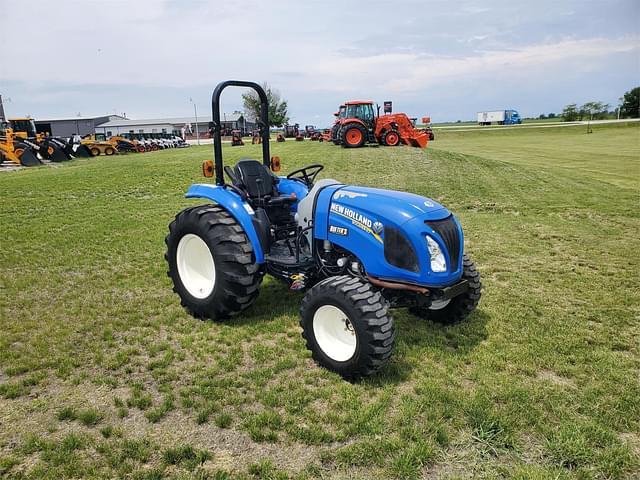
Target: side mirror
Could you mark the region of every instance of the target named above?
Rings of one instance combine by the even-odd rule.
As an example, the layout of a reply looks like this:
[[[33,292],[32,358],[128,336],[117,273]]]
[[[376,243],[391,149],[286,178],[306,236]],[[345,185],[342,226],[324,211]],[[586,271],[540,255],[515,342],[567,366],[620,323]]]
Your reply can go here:
[[[281,162],[280,157],[276,156],[272,156],[271,159],[270,167],[273,172],[280,172],[281,170]]]
[[[421,119],[423,124],[427,124],[431,123],[431,118],[429,117],[422,117],[422,119]]]
[[[213,177],[214,175],[214,164],[213,160],[205,160],[202,165],[202,172],[204,177]]]

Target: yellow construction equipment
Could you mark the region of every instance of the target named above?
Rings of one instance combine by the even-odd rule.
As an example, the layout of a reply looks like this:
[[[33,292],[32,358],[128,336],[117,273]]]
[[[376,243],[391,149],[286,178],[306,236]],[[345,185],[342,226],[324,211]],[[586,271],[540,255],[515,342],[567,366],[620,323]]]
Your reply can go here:
[[[42,165],[42,163],[31,146],[17,138],[12,129],[5,124],[0,130],[0,159],[4,160],[5,159],[17,164],[27,166],[35,166]]]
[[[54,142],[42,133],[38,133],[33,118],[27,117],[9,118],[8,121],[16,137],[20,139],[24,143],[37,145],[37,149],[42,158],[56,162],[66,161],[72,158],[71,154],[65,151],[66,143],[58,141]]]
[[[118,152],[123,153],[132,152],[136,152],[136,153],[141,151],[141,147],[136,140],[132,139],[124,138],[126,137],[118,135],[116,136],[111,136],[107,141],[111,143],[115,146]],[[96,138],[100,139],[101,134],[97,134]],[[144,149],[142,147],[142,152]]]
[[[95,157],[101,154],[109,156],[114,154],[118,152],[117,145],[106,140],[104,136],[97,136],[94,132],[93,134],[89,134],[82,137],[81,144],[87,147]]]

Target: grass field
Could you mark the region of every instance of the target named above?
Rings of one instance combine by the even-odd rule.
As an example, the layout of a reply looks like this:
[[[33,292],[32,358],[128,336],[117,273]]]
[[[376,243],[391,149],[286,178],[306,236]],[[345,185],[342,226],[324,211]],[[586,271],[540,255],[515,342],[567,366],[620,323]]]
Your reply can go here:
[[[273,144],[272,151],[282,157],[285,171],[311,163],[325,163],[324,176],[360,184],[411,191],[435,198],[450,208],[462,221],[467,249],[483,274],[484,291],[479,309],[463,324],[447,327],[423,321],[400,309],[394,315],[399,332],[395,356],[379,376],[353,385],[314,365],[301,338],[296,316],[301,297],[268,278],[255,305],[241,317],[222,323],[194,320],[182,310],[168,280],[163,255],[167,225],[179,210],[195,203],[181,197],[191,182],[199,182],[200,160],[211,157],[210,147],[75,161],[59,166],[0,173],[0,478],[214,478],[344,478],[499,478],[544,479],[637,478],[640,472],[640,130],[637,126],[595,126],[590,136],[580,127],[492,132],[442,132],[426,151],[406,147],[347,150],[316,142]],[[259,153],[259,145],[225,149],[228,162]]]

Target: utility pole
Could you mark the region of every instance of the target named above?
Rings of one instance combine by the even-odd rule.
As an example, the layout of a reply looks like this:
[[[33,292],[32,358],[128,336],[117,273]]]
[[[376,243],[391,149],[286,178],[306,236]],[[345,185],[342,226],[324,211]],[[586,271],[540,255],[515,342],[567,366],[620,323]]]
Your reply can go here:
[[[2,123],[6,121],[6,119],[3,104],[2,100],[2,96],[0,94],[0,123]]]
[[[196,134],[197,145],[200,145],[199,134],[198,124],[197,109],[196,103],[194,102],[192,98],[190,98],[190,100],[194,105],[195,124]]]

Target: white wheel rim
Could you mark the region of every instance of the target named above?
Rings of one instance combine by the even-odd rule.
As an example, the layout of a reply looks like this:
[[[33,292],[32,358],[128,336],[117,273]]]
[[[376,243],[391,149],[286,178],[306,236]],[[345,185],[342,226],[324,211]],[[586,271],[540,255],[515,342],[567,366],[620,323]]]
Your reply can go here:
[[[213,258],[208,246],[200,237],[194,234],[186,234],[180,240],[178,244],[176,258],[178,272],[181,282],[188,292],[194,297],[200,299],[207,298],[213,291],[215,285],[216,277],[215,266]]]
[[[430,310],[440,310],[444,308],[449,304],[451,300],[447,299],[448,300],[439,300],[433,301],[429,307]]]
[[[323,305],[314,312],[313,323],[313,329],[315,338],[318,345],[323,352],[334,361],[342,362],[350,359],[355,354],[357,343],[357,337],[353,326],[347,315],[338,307],[331,305]]]

